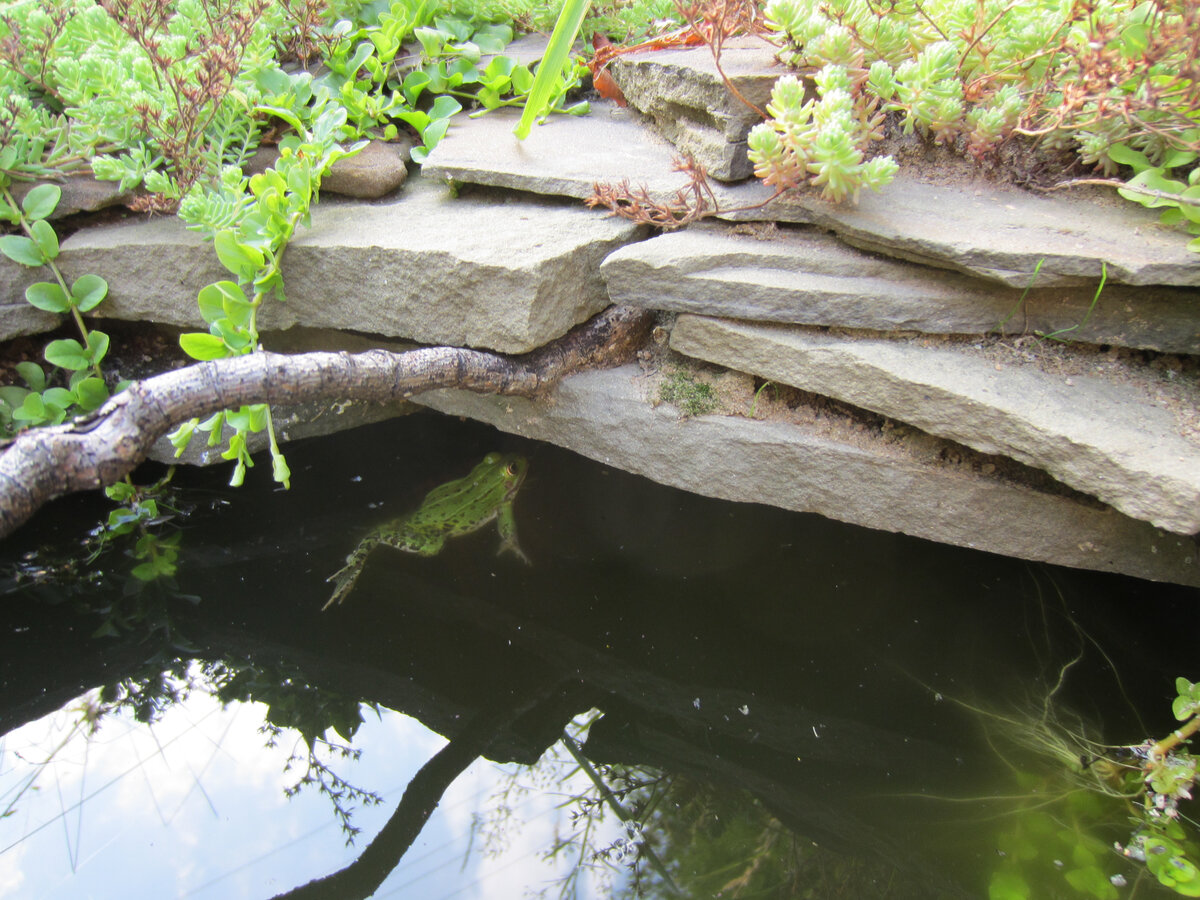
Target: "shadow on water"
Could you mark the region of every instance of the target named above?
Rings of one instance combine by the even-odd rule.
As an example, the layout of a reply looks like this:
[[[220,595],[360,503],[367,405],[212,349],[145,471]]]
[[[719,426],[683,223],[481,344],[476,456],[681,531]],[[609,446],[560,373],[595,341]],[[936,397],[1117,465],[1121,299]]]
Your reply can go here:
[[[299,733],[311,789],[330,794],[336,816],[379,795],[341,782],[332,761],[369,708],[402,712],[450,741],[417,774],[378,830],[364,829],[345,867],[309,884],[252,883],[244,896],[368,896],[396,866],[453,780],[477,757],[522,764],[506,776],[570,794],[571,826],[551,849],[608,874],[590,882],[568,866],[566,889],[626,896],[979,897],[996,894],[996,859],[1032,859],[1024,844],[1050,847],[1078,811],[1053,811],[1051,833],[1013,827],[998,797],[1050,791],[1018,742],[1005,743],[1003,720],[1025,715],[1031,731],[1059,724],[1038,718],[1047,693],[1067,666],[1053,709],[1093,724],[1096,739],[1126,743],[1169,730],[1175,676],[1192,675],[1196,591],[1014,561],[759,506],[722,502],[671,490],[553,447],[424,414],[293,447],[294,489],[224,491],[221,470],[177,474],[180,500],[187,504],[176,583],[130,594],[119,552],[100,560],[106,579],[9,584],[0,644],[0,732],[12,732],[105,685],[101,700],[152,721],[191,689],[226,701],[266,702],[268,738]],[[496,553],[494,527],[452,541],[434,558],[377,548],[347,602],[322,614],[331,575],[367,530],[414,508],[432,487],[463,474],[493,449],[525,454],[530,472],[515,502],[520,542],[532,565]],[[3,548],[9,566],[42,544],[35,561],[45,566],[107,512],[97,498],[75,498],[53,506]],[[1128,862],[1109,851],[1102,885],[1049,880],[1038,896],[1110,896],[1103,885]],[[576,771],[572,789],[547,784],[549,759]],[[18,848],[23,838],[0,819],[0,848]],[[1047,866],[1074,872],[1084,863],[1046,858]],[[117,635],[93,636],[100,623],[117,620]],[[587,830],[605,813],[617,831]],[[1143,878],[1136,896],[1154,896]],[[1078,855],[1082,837],[1061,852]]]

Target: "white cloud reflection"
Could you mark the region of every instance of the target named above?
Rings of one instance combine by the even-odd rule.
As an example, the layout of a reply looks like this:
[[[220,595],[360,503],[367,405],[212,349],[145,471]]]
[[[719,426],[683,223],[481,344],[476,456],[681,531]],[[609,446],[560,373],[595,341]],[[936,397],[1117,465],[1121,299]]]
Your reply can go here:
[[[282,770],[293,746],[288,734],[272,749],[261,732],[264,708],[254,703],[226,707],[198,692],[167,711],[152,728],[135,722],[127,710],[106,718],[89,741],[84,729],[71,730],[79,719],[78,702],[53,715],[12,732],[0,742],[0,810],[12,803],[14,814],[0,820],[0,899],[57,900],[84,898],[264,898],[339,869],[351,862],[389,817],[411,776],[446,742],[413,719],[385,711],[380,719],[367,713],[353,744],[363,750],[360,761],[338,760],[334,768],[354,784],[385,796],[381,806],[358,809],[353,822],[363,829],[355,847],[346,847],[327,798],[308,788],[289,801],[282,791],[292,778]],[[454,898],[520,898],[566,874],[562,863],[545,863],[541,857],[557,836],[567,834],[569,811],[557,808],[564,794],[586,789],[582,775],[562,786],[511,796],[512,824],[503,830],[504,852],[493,856],[480,835],[471,841],[472,820],[497,810],[496,790],[514,769],[479,760],[455,782],[409,852],[375,896],[396,900]],[[566,763],[548,763],[533,774],[524,769],[521,780],[545,782]]]

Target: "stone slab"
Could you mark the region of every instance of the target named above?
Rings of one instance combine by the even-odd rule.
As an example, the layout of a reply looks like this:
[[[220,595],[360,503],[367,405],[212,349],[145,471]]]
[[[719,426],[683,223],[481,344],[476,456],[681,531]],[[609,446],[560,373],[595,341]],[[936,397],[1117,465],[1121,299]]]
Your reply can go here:
[[[765,220],[816,225],[861,248],[920,263],[962,272],[1012,287],[1095,284],[1106,266],[1109,282],[1200,287],[1200,255],[1188,252],[1184,233],[1158,224],[1155,212],[1112,197],[1040,196],[982,179],[939,182],[909,168],[878,194],[865,191],[857,205],[822,202],[816,192],[794,192],[760,207],[774,192],[756,181],[735,185],[712,185],[724,219]],[[430,176],[533,192],[585,198],[591,194],[595,183],[628,181],[634,188],[644,187],[654,200],[669,202],[687,181],[672,165],[676,150],[639,120],[635,112],[598,101],[588,117],[552,117],[522,142],[511,135],[520,111],[499,110],[475,119],[456,122],[426,162],[424,170]]]
[[[312,212],[312,228],[301,231],[287,249],[284,266],[288,303],[268,302],[261,311],[260,330],[283,329],[299,324],[407,338],[423,343],[486,348],[509,353],[525,352],[556,338],[610,304],[597,270],[604,256],[640,235],[640,229],[574,204],[481,192],[455,199],[446,188],[427,179],[413,178],[396,198],[372,204],[323,200]],[[197,291],[205,284],[230,277],[205,241],[173,219],[155,219],[82,231],[64,243],[61,264],[71,271],[92,271],[108,279],[111,295],[99,311],[110,317],[203,328],[196,304]]]
[[[1122,573],[1148,579],[1200,586],[1200,568],[1193,539],[1167,533],[1105,507],[1058,494],[1045,493],[992,476],[946,468],[891,446],[874,447],[832,439],[817,427],[718,415],[681,419],[670,405],[652,406],[643,395],[641,370],[634,364],[610,370],[581,372],[565,379],[549,397],[538,401],[441,389],[420,395],[416,401],[442,411],[487,422],[501,430],[555,443],[593,459],[692,492],[728,500],[763,503],[886,531],[900,532],[944,543],[1072,567]]]
[[[687,315],[678,318],[671,336],[671,347],[679,352],[871,410],[988,454],[1005,456],[1044,471],[1073,488],[1092,495],[1130,516],[1188,536],[1200,531],[1200,442],[1181,436],[1176,415],[1134,384],[1088,375],[1062,376],[1010,358],[1002,363],[965,345],[855,337],[783,326],[769,326]],[[1199,384],[1194,392],[1200,402]]]
[[[1189,354],[1200,354],[1200,299],[1192,288],[1106,286],[1093,309],[1094,288],[1062,287],[1022,291],[953,272],[939,270],[857,250],[825,232],[793,228],[768,229],[756,234],[739,234],[724,224],[702,224],[623,247],[607,258],[600,268],[614,303],[740,319],[885,331],[908,330],[942,334],[1045,334],[1067,329],[1072,340]]]
[[[711,50],[704,46],[634,53],[615,57],[607,68],[630,106],[649,117],[658,132],[677,148],[705,167],[711,177],[724,181],[740,181],[753,175],[753,165],[747,157],[747,133],[761,119],[757,112],[732,94],[717,69]],[[745,100],[761,109],[768,103],[775,81],[783,71],[774,65],[775,49],[759,38],[743,37],[728,40],[722,48],[721,69]]]
[[[48,271],[31,269],[20,265],[4,257],[0,257],[0,340],[7,340],[24,335],[39,334],[56,328],[63,320],[63,316],[43,311],[31,306],[25,299],[24,293],[28,286],[38,281],[47,280],[52,277]]]

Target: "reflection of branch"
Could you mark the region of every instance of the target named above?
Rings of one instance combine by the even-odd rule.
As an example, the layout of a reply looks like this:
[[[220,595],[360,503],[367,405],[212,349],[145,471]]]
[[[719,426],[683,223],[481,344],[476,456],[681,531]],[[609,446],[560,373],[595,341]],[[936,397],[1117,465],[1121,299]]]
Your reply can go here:
[[[561,741],[581,769],[593,783],[604,800],[623,823],[633,821],[633,816],[625,809],[604,780],[583,754],[580,745],[568,734],[564,732]],[[672,896],[683,896],[662,861],[650,846],[643,842],[639,850],[663,880],[664,886]]]
[[[400,861],[420,832],[453,781],[477,758],[481,756],[498,735],[532,707],[551,696],[555,686],[541,691],[533,697],[523,696],[484,710],[419,770],[409,783],[394,813],[378,834],[355,861],[337,872],[314,880],[277,896],[274,900],[344,900],[367,897],[375,892]]]

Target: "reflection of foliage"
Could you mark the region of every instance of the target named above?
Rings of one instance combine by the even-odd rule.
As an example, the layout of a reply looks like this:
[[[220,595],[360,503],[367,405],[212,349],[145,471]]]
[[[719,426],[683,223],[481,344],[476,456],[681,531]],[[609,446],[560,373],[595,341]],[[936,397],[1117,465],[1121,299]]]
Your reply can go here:
[[[189,506],[170,485],[171,474],[150,485],[136,485],[127,479],[106,489],[108,496],[118,504],[101,523],[91,530],[79,546],[67,551],[46,546],[26,555],[11,573],[15,587],[53,585],[61,589],[50,600],[57,603],[64,594],[77,602],[80,611],[104,617],[94,636],[115,636],[135,630],[147,633],[158,632],[173,639],[168,600],[173,597],[196,602],[196,598],[181,594],[174,579],[182,534],[173,523],[190,512]],[[97,585],[123,584],[120,590],[93,591]]]
[[[167,658],[162,653],[146,665],[140,673],[104,687],[100,694],[100,711],[94,718],[123,707],[131,710],[138,721],[151,724],[169,707],[184,702],[193,691],[205,692],[224,703],[257,701],[268,706],[262,731],[267,737],[267,747],[276,746],[290,730],[298,736],[285,771],[304,766],[304,770],[284,792],[289,798],[310,785],[329,799],[349,844],[361,830],[351,823],[356,804],[375,805],[383,798],[346,781],[333,768],[332,760],[357,760],[362,751],[327,736],[331,729],[350,742],[362,721],[362,702],[313,685],[294,667],[230,660],[208,661]]]
[[[95,693],[89,693],[82,698],[69,710],[71,720],[62,737],[40,759],[34,760],[19,752],[13,755],[34,766],[32,772],[14,789],[5,794],[5,802],[0,811],[0,820],[10,817],[18,811],[18,805],[29,792],[39,790],[38,781],[64,749],[81,733],[89,741],[98,729],[100,721],[106,710]]]
[[[350,742],[362,723],[363,702],[313,685],[294,667],[224,663],[214,679],[214,695],[224,703],[258,701],[268,706],[262,731],[268,736],[268,746],[276,746],[289,729],[299,735],[286,766],[288,772],[303,766],[305,771],[284,791],[288,797],[294,796],[307,786],[313,786],[329,799],[349,845],[361,830],[351,822],[355,804],[376,805],[382,801],[382,796],[351,784],[338,775],[323,755],[330,759],[357,760],[362,751],[327,737],[331,729]],[[377,707],[368,705],[378,713]]]
[[[597,763],[587,759],[577,741],[599,714],[595,712],[573,724],[564,737],[531,769],[512,774],[489,800],[487,818],[474,822],[475,833],[489,854],[503,848],[507,834],[521,825],[515,811],[531,784],[544,791],[566,791],[563,807],[570,809],[570,829],[557,834],[545,858],[567,862],[571,867],[559,881],[542,889],[539,895],[566,898],[588,894],[586,882],[590,877],[595,894],[617,898],[653,897],[806,898],[869,896],[884,879],[897,877],[893,868],[881,862],[844,857],[800,839],[752,794],[645,766]],[[580,772],[588,778],[587,786],[578,779]]]

